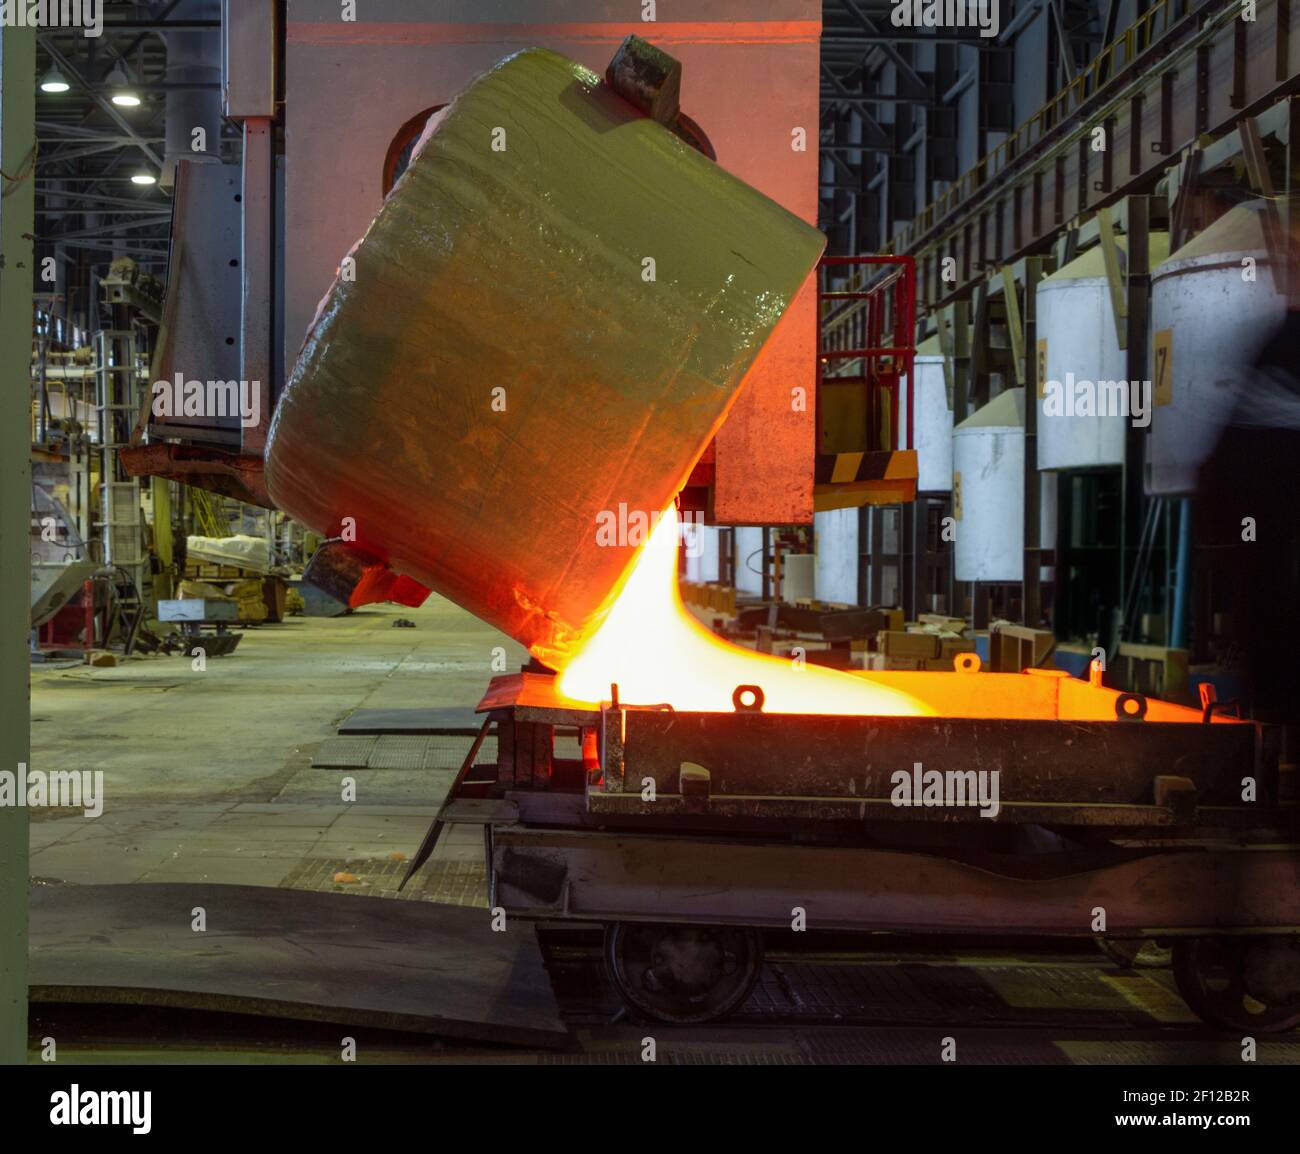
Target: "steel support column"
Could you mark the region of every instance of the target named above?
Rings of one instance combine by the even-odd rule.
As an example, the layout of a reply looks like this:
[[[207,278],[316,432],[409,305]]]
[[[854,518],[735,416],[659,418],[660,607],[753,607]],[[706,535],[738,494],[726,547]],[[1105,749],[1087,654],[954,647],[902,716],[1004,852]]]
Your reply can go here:
[[[1036,288],[1043,275],[1044,263],[1043,258],[1028,258],[1025,263],[1022,337],[1023,371],[1022,380],[1025,390],[1024,425],[1024,532],[1023,621],[1028,626],[1035,629],[1042,621],[1041,573],[1043,543],[1041,539],[1041,505],[1042,483],[1037,464],[1037,442],[1039,371],[1037,349]],[[1014,283],[1006,287],[1009,309],[1015,293]]]
[[[0,26],[0,170],[4,171],[0,216],[0,374],[6,386],[0,390],[0,589],[0,772],[16,773],[18,764],[29,761],[30,695],[27,646],[30,618],[29,532],[31,489],[29,444],[30,420],[29,366],[31,345],[36,138],[35,134],[36,36],[34,28]],[[0,1064],[24,1063],[27,1045],[27,903],[29,838],[26,807],[0,805]]]
[[[241,378],[258,391],[260,418],[258,424],[242,428],[242,452],[260,454],[264,449],[271,416],[272,402],[274,319],[274,169],[275,121],[261,117],[244,120],[243,136],[242,235],[241,255],[242,283],[241,318]]]
[[[1149,234],[1153,209],[1158,213],[1164,211],[1163,199],[1134,195],[1127,201],[1127,263],[1125,281],[1125,304],[1126,376],[1130,382],[1145,381],[1150,375],[1148,325],[1150,306]],[[1126,429],[1125,458],[1122,474],[1122,504],[1120,550],[1120,597],[1131,584],[1136,598],[1141,597],[1140,576],[1133,582],[1144,511],[1144,463],[1149,427],[1138,427],[1130,420]],[[1121,605],[1120,634],[1114,638],[1116,652],[1131,605]]]

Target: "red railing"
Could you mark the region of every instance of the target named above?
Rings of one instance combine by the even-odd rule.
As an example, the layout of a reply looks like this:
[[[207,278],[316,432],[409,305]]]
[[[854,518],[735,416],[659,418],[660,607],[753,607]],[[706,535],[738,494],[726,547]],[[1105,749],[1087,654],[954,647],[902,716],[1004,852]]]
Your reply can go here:
[[[818,365],[819,388],[830,361],[864,360],[865,370],[862,376],[830,376],[831,380],[863,382],[868,385],[869,414],[874,412],[874,394],[885,389],[891,394],[891,447],[911,449],[913,441],[914,409],[913,375],[916,291],[915,260],[910,256],[823,256],[817,274],[819,330]],[[861,274],[850,277],[848,288],[831,290],[825,288],[826,270],[847,268],[861,268]],[[905,442],[899,443],[898,415],[899,382],[906,377],[906,417]],[[878,267],[888,270],[873,276]],[[887,335],[894,344],[884,344]],[[834,302],[847,302],[839,308]]]

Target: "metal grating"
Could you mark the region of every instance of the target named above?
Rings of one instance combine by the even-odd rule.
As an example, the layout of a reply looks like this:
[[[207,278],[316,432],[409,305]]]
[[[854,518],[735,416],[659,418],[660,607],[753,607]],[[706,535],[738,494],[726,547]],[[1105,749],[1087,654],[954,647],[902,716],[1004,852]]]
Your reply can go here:
[[[373,737],[335,737],[326,740],[312,759],[312,767],[341,768],[365,768],[370,752],[377,739]]]
[[[808,1065],[808,1059],[796,1052],[782,1048],[768,1048],[759,1043],[750,1042],[727,1046],[683,1046],[667,1043],[658,1048],[655,1064],[660,1066],[731,1065]],[[537,1056],[539,1065],[647,1065],[641,1056],[642,1042],[629,1040],[620,1051],[576,1054],[545,1053]]]
[[[1073,1065],[1210,1065],[1241,1066],[1242,1052],[1240,1038],[1186,1038],[1123,1040],[1064,1040],[1057,1043]],[[1300,1065],[1300,1038],[1284,1040],[1258,1039],[1256,1062],[1262,1065]]]
[[[386,769],[401,770],[459,770],[473,743],[473,738],[462,735],[382,735],[378,736],[339,736],[327,739],[312,759],[312,768]],[[476,758],[479,764],[495,764],[497,753],[495,737],[486,737]]]
[[[280,883],[281,888],[387,897],[469,907],[486,908],[486,872],[483,863],[433,860],[425,864],[400,894],[398,888],[409,864],[408,858],[338,858],[308,857],[301,860]],[[340,874],[351,876],[356,881],[340,882],[333,880]]]
[[[888,1065],[932,1064],[947,1065],[1069,1065],[1069,1059],[1050,1038],[1019,1034],[1011,1038],[1004,1034],[944,1034],[937,1026],[932,1037],[886,1030],[845,1028],[836,1030],[800,1031],[800,1039],[809,1061],[815,1064]],[[942,1049],[944,1037],[953,1037],[954,1061],[944,1061]]]
[[[386,736],[377,737],[364,766],[370,769],[418,770],[424,768],[424,756],[429,738],[418,736]],[[462,760],[469,747],[468,741],[464,746],[461,755]]]

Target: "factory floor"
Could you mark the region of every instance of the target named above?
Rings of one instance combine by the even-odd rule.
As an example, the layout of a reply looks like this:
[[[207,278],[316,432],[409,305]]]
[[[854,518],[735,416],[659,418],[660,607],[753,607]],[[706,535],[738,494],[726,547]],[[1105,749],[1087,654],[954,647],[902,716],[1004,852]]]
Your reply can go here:
[[[187,656],[137,656],[114,668],[32,666],[31,766],[35,770],[103,771],[104,811],[96,820],[56,809],[31,810],[31,874],[36,879],[73,882],[199,881],[267,885],[318,884],[346,861],[378,863],[349,885],[361,892],[395,886],[393,853],[413,853],[441,802],[451,774],[416,770],[312,769],[311,758],[351,712],[362,707],[415,708],[476,705],[492,674],[493,649],[503,647],[511,670],[528,658],[523,648],[439,597],[417,609],[372,606],[342,618],[289,617],[282,623],[246,629],[237,651],[194,671]],[[480,839],[443,838],[437,852],[447,860],[481,861]],[[356,780],[356,801],[348,805],[341,797],[344,777]],[[398,618],[415,622],[415,628],[394,627]]]
[[[377,606],[337,619],[293,617],[280,624],[247,629],[237,651],[196,672],[187,657],[140,657],[104,670],[76,664],[32,667],[32,769],[103,771],[105,802],[98,819],[59,809],[30,810],[31,874],[35,886],[165,882],[240,884],[391,897],[453,777],[450,761],[403,769],[403,756],[321,767],[339,726],[357,708],[474,707],[492,675],[494,648],[503,647],[511,671],[527,658],[521,647],[436,596],[419,609]],[[1197,1022],[1176,994],[1168,970],[1123,970],[1084,942],[1048,950],[1015,943],[959,953],[873,942],[864,950],[770,950],[763,982],[736,1020],[722,1027],[656,1028],[664,1062],[922,1062],[935,1060],[936,1039],[960,1025],[968,1058],[981,1062],[1164,1063],[1234,1061],[1234,1043]],[[164,1017],[152,1009],[33,1006],[33,1039],[57,1027],[65,1057],[83,1061],[336,1061],[337,1028],[177,1010]],[[639,1062],[644,1028],[621,1019],[602,984],[599,940],[579,935],[548,950],[547,967],[574,1043],[561,1054],[374,1031],[365,1046],[369,1061]],[[454,827],[400,899],[486,907],[481,839],[473,829]],[[1300,1033],[1262,1043],[1260,1062],[1300,1063]],[[356,802],[344,802],[340,789],[348,778],[356,781]]]

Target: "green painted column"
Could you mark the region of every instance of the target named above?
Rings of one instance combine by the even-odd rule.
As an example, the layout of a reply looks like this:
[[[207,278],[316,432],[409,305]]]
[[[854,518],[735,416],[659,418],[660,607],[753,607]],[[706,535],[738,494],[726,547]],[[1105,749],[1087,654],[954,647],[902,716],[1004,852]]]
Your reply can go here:
[[[30,712],[28,639],[30,612],[30,394],[29,371],[32,324],[35,132],[35,28],[0,27],[0,168],[3,172],[0,206],[0,771],[16,772],[18,763],[28,761]],[[25,807],[0,807],[0,1062],[11,1064],[26,1061],[28,825]]]
[[[153,577],[153,590],[148,616],[157,616],[157,601],[172,598],[174,594],[173,574],[171,570],[174,560],[174,542],[172,529],[171,482],[165,478],[154,476],[151,482],[154,549],[164,571]]]

